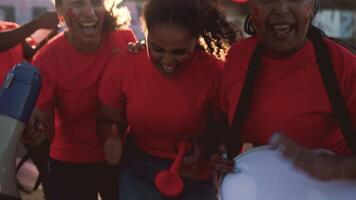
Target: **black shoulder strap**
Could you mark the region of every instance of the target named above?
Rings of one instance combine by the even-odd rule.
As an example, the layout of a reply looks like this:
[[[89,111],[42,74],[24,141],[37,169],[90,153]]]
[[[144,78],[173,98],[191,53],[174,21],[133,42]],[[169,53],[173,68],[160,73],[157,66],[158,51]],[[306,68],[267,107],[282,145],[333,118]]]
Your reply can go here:
[[[246,116],[248,112],[254,89],[254,87],[259,70],[261,66],[262,57],[263,49],[262,43],[258,43],[251,57],[246,75],[246,76],[236,108],[232,124],[228,132],[227,138],[225,139],[228,151],[228,157],[231,159],[235,157],[240,151],[242,146],[241,131],[243,127]]]
[[[339,84],[333,67],[331,58],[326,45],[323,40],[323,35],[321,31],[316,28],[312,26],[308,34],[314,46],[318,64],[320,69],[320,71],[324,84],[327,93],[333,110],[349,148],[352,150],[353,154],[356,154],[356,133],[353,129],[351,119],[349,114],[345,103],[340,91]]]
[[[308,34],[308,35],[312,41],[316,54],[318,64],[320,68],[321,75],[329,98],[329,100],[347,144],[354,154],[356,154],[356,134],[353,130],[350,116],[348,112],[344,101],[340,92],[339,86],[331,60],[331,59],[326,46],[322,38],[323,33],[312,25]],[[255,81],[261,66],[263,47],[260,42],[255,49],[251,57],[246,77],[235,112],[232,124],[229,130],[225,140],[228,150],[228,157],[231,158],[235,157],[240,152],[242,145],[241,131],[249,108],[252,97],[252,93],[254,89]]]

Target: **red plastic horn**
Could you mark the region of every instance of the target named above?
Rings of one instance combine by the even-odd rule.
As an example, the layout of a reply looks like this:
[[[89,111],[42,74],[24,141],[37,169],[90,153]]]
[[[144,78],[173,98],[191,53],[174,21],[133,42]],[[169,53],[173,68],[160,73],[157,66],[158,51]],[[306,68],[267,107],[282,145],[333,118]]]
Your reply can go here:
[[[187,141],[185,140],[181,140],[183,141],[178,142],[177,146],[178,150],[178,153],[174,161],[169,170],[162,171],[158,173],[155,179],[155,184],[157,188],[160,192],[166,196],[170,197],[174,197],[180,195],[183,190],[183,182],[181,177],[179,176],[178,171],[182,163],[185,154],[191,150],[192,148],[191,144]]]

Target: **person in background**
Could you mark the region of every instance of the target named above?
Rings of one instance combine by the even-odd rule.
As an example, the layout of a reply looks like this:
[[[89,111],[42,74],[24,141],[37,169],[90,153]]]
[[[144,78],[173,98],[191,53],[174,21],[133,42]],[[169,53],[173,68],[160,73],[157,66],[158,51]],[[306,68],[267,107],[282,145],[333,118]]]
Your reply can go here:
[[[283,0],[249,0],[249,15],[246,21],[245,29],[252,37],[241,40],[232,47],[228,54],[223,75],[222,92],[222,106],[227,115],[230,126],[232,125],[236,107],[239,101],[241,92],[252,55],[258,47],[260,54],[256,62],[260,62],[260,68],[253,89],[247,114],[242,127],[241,133],[235,132],[231,134],[240,134],[242,142],[249,142],[255,146],[268,144],[271,137],[275,132],[279,132],[281,136],[276,136],[271,142],[272,146],[278,149],[298,167],[315,178],[326,180],[355,178],[356,172],[355,157],[351,157],[351,151],[341,131],[340,126],[333,112],[321,75],[317,61],[315,49],[312,43],[315,39],[314,33],[321,33],[311,23],[319,8],[319,0],[301,0],[297,1]],[[352,129],[356,130],[356,57],[347,49],[324,36],[323,41],[328,49],[342,95],[351,118]],[[212,157],[212,164],[218,172],[231,172],[234,167],[233,161],[224,159],[217,154]],[[237,141],[226,139],[227,151],[235,155],[240,151]],[[336,153],[335,155],[315,153],[309,149],[319,149],[320,148]]]
[[[37,30],[42,29],[56,29],[59,21],[56,12],[46,12],[37,18],[21,26],[17,25],[16,23],[10,22],[0,21],[0,81],[1,85],[8,71],[16,64],[26,59],[26,60],[30,61],[35,52],[41,47],[38,45],[35,49],[25,40],[33,33]]]
[[[103,149],[96,136],[96,122],[98,111],[98,89],[102,74],[112,59],[127,50],[127,43],[137,41],[131,30],[121,30],[117,23],[117,19],[112,10],[114,6],[108,4],[113,1],[91,0],[55,0],[55,6],[61,21],[65,25],[66,29],[54,38],[35,55],[32,63],[39,68],[42,75],[42,88],[33,114],[25,135],[30,143],[37,143],[47,136],[51,142],[48,168],[49,172],[47,200],[97,200],[99,193],[103,200],[117,200],[117,165],[108,165],[105,160]]]
[[[119,199],[131,200],[156,199],[189,199],[200,200],[216,199],[216,193],[212,182],[210,178],[208,165],[210,153],[215,142],[211,127],[218,118],[218,96],[220,85],[220,78],[223,62],[217,58],[223,57],[227,49],[235,40],[235,31],[227,21],[217,0],[187,0],[183,1],[161,0],[149,0],[145,8],[144,17],[147,30],[147,49],[136,54],[126,53],[113,59],[103,76],[99,92],[101,107],[98,123],[98,136],[105,147],[108,161],[115,163],[120,162]],[[176,147],[177,141],[187,140],[194,146],[190,156],[186,157],[180,172],[184,180],[184,192],[178,197],[172,198],[162,195],[155,187],[155,175],[162,170],[168,170],[177,153]],[[122,142],[127,133],[124,151]]]

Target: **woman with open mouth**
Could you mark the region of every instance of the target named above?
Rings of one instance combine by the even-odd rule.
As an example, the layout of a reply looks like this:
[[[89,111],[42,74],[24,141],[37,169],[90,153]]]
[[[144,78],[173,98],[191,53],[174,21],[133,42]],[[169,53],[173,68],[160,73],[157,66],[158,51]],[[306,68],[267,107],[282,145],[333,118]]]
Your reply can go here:
[[[213,0],[149,0],[145,8],[144,17],[147,30],[147,49],[137,54],[123,54],[112,61],[109,67],[104,74],[99,91],[101,103],[100,117],[98,123],[98,133],[106,147],[108,154],[108,159],[114,163],[120,161],[119,199],[132,200],[188,199],[203,200],[216,199],[215,189],[209,175],[208,161],[214,144],[217,140],[213,135],[213,126],[219,112],[218,101],[222,63],[220,59],[235,39],[235,32],[220,9],[219,1]],[[183,178],[184,190],[175,194],[159,190],[155,176],[163,170],[168,170],[177,154],[177,145],[179,141],[188,141],[193,147],[190,152],[190,156],[186,156],[178,173]],[[167,187],[176,189],[174,182],[168,180]],[[124,151],[121,142],[127,131]]]
[[[225,142],[231,158],[240,153],[241,142],[251,143],[255,146],[269,144],[270,137],[272,146],[279,149],[285,157],[291,160],[294,165],[314,177],[324,180],[352,178],[356,179],[356,159],[349,156],[356,153],[356,57],[350,51],[324,35],[321,31],[311,24],[319,8],[318,0],[249,0],[249,15],[245,24],[245,30],[253,36],[239,41],[230,49],[224,70],[222,85],[223,107],[228,117],[231,130]],[[222,156],[215,155],[212,159],[219,172],[231,172],[233,168],[233,162],[224,160]],[[316,153],[309,149],[326,149],[336,154]],[[272,137],[275,132],[280,134]]]
[[[97,200],[99,193],[103,200],[112,200],[117,199],[117,168],[106,163],[103,148],[96,136],[96,122],[98,110],[98,89],[101,76],[107,65],[113,57],[127,50],[127,43],[137,41],[131,30],[117,30],[119,26],[113,13],[106,4],[114,1],[106,0],[55,0],[55,5],[60,19],[65,26],[65,31],[57,36],[34,57],[33,64],[40,69],[42,76],[42,87],[34,115],[33,126],[28,127],[29,131],[28,135],[34,132],[47,137],[51,140],[50,157],[48,166],[49,170],[48,193],[47,200]]]

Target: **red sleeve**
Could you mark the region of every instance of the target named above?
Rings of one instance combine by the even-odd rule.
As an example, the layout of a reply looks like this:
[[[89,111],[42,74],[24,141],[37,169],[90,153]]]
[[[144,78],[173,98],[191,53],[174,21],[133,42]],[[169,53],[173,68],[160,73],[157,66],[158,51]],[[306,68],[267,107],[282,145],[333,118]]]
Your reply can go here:
[[[120,70],[121,66],[120,67],[118,63],[123,64],[123,60],[119,59],[123,57],[122,55],[121,55],[114,57],[106,69],[102,77],[99,89],[99,98],[101,102],[102,103],[116,109],[119,109],[125,106],[125,102],[126,96],[122,88],[122,81],[123,83],[122,77],[124,76],[122,71]]]
[[[137,40],[137,39],[134,33],[131,29],[122,30],[124,31],[124,38],[126,39],[127,43],[132,42],[136,42]]]
[[[36,107],[41,110],[46,111],[50,110],[54,108],[54,97],[56,89],[56,86],[55,81],[53,76],[51,76],[50,69],[51,64],[48,59],[50,58],[40,52],[34,57],[33,62],[32,62],[34,66],[38,67],[41,73],[42,81],[41,90],[38,98],[36,103]]]

